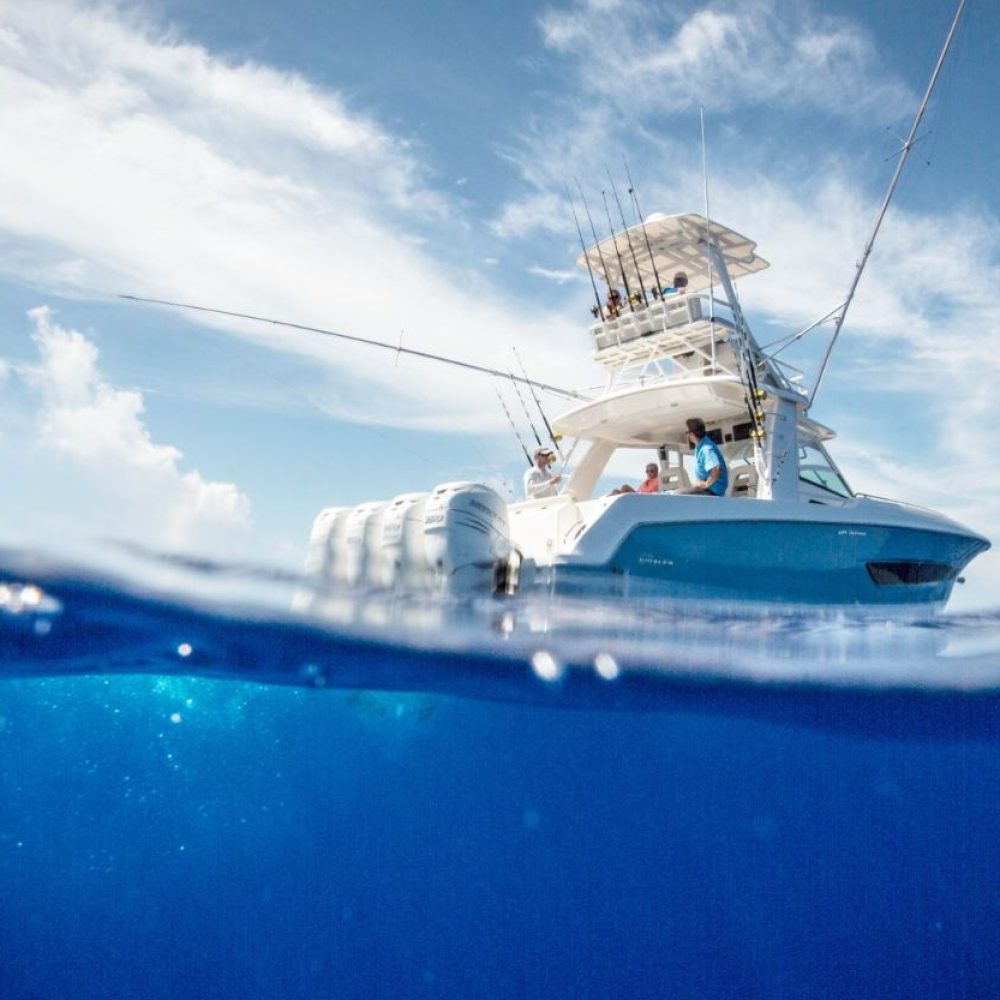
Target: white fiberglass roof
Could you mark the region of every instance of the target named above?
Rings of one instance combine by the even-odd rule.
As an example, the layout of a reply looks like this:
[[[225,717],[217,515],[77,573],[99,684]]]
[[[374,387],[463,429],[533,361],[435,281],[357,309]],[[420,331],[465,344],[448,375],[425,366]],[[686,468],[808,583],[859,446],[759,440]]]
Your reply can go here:
[[[672,216],[652,215],[644,222],[603,240],[578,258],[577,265],[586,270],[588,259],[596,279],[607,281],[619,288],[627,283],[633,291],[640,291],[639,276],[647,292],[655,287],[657,274],[662,287],[672,286],[675,273],[682,272],[688,277],[688,291],[699,291],[710,287],[710,270],[704,242],[707,236],[717,245],[724,257],[731,276],[735,279],[768,267],[768,262],[755,253],[756,243],[717,222],[709,222],[701,215],[692,213]]]

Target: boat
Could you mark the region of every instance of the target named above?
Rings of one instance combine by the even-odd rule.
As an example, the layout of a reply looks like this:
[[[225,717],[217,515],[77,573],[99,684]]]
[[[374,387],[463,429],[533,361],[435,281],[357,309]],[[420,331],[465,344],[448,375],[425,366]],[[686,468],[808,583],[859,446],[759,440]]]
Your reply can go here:
[[[540,592],[588,597],[667,598],[829,605],[942,607],[969,561],[989,547],[989,540],[935,511],[853,492],[827,448],[835,432],[809,416],[812,397],[800,371],[759,347],[739,305],[735,284],[769,267],[751,240],[714,220],[692,213],[651,217],[586,249],[577,263],[592,273],[610,273],[610,288],[644,289],[595,318],[587,331],[593,359],[606,373],[605,390],[554,418],[549,428],[563,456],[564,485],[557,495],[508,503],[483,483],[449,483],[430,492],[351,508],[327,508],[316,517],[306,569],[314,580],[353,587],[446,591],[453,594]],[[728,485],[722,497],[683,494],[694,478],[686,420],[700,417],[728,464]],[[658,493],[605,493],[604,472],[622,452],[634,456],[636,469],[652,458],[659,469]],[[660,291],[663,275],[685,275],[686,289]]]
[[[142,301],[278,324],[503,377],[531,390],[561,465],[560,489],[512,503],[483,483],[445,483],[427,494],[411,493],[357,506],[326,508],[314,519],[305,568],[317,594],[329,589],[455,595],[544,593],[570,596],[766,602],[832,606],[942,608],[969,561],[990,547],[988,539],[939,513],[907,503],[859,494],[852,491],[827,447],[836,434],[809,415],[833,350],[965,6],[961,1],[845,300],[817,323],[764,349],[755,337],[741,307],[736,286],[769,266],[752,240],[704,213],[642,216],[629,176],[636,221],[599,238],[588,246],[577,221],[582,253],[577,264],[589,273],[596,301],[586,335],[593,360],[604,372],[604,388],[595,396],[395,344],[247,314],[150,299]],[[687,424],[692,418],[721,453],[729,474],[723,496],[691,494],[694,470]],[[608,491],[601,478],[622,452],[656,464],[653,492]],[[787,361],[785,347],[829,323],[834,329],[813,379]],[[572,401],[572,407],[549,423],[536,393],[555,392]],[[306,609],[316,605],[307,592],[296,603]]]
[[[536,452],[537,471],[524,481],[531,499],[509,504],[487,485],[473,483],[444,484],[426,496],[406,495],[389,502],[323,510],[313,524],[306,572],[319,584],[446,591],[454,594],[540,592],[559,595],[891,608],[943,608],[967,563],[990,546],[988,539],[943,515],[916,505],[854,493],[827,448],[835,432],[809,416],[817,392],[963,13],[966,0],[960,1],[845,300],[815,324],[764,349],[753,335],[740,304],[736,286],[769,266],[752,240],[713,219],[706,212],[642,218],[629,175],[636,222],[599,240],[587,208],[595,243],[587,247],[573,207],[582,253],[577,263],[588,272],[596,300],[588,333],[593,359],[605,372],[605,387],[596,398],[585,398],[551,423],[541,414],[556,452],[564,459],[559,489]],[[649,492],[601,488],[602,475],[622,450],[651,459]],[[834,328],[810,388],[805,374],[781,356],[786,347],[829,322]],[[708,436],[729,475],[693,481],[690,427],[698,443]],[[551,387],[530,381],[531,393]],[[606,303],[598,291],[599,280],[606,284]]]

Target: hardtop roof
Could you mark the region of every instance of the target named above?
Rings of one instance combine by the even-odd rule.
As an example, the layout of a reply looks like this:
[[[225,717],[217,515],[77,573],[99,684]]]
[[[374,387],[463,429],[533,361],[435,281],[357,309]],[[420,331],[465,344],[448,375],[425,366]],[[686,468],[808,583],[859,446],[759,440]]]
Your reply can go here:
[[[754,252],[757,243],[715,221],[710,222],[696,213],[669,216],[657,214],[590,247],[577,261],[578,266],[586,269],[588,259],[595,276],[619,288],[627,282],[634,292],[639,290],[638,276],[647,290],[655,287],[657,273],[663,286],[670,286],[676,273],[683,272],[688,280],[688,291],[699,291],[709,288],[712,279],[705,239],[710,239],[721,251],[733,279],[768,268],[768,262]]]

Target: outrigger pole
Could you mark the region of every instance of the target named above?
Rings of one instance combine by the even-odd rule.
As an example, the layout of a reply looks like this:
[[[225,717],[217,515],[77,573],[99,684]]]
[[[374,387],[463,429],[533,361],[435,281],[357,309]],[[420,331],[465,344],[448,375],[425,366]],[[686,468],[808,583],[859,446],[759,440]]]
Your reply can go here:
[[[463,360],[405,347],[401,343],[391,343],[357,336],[327,329],[244,313],[173,301],[122,294],[117,298],[140,303],[158,305],[253,321],[321,335],[389,350],[398,356],[402,354],[451,365],[456,367],[522,383],[568,400],[586,399],[581,393],[516,376],[507,371],[487,367]]]
[[[848,310],[901,176],[904,165],[915,142],[916,133],[920,125],[961,19],[967,0],[960,0],[945,41],[932,74],[922,101],[916,114],[907,137],[900,150],[900,157],[860,260],[856,266],[856,271],[819,369],[815,383],[808,399],[807,408],[811,407],[821,385],[835,344],[843,325]]]

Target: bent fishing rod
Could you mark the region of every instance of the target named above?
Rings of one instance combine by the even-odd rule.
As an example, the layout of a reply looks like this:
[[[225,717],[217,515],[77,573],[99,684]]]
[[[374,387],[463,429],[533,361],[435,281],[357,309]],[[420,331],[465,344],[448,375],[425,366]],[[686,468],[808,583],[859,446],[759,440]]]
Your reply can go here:
[[[496,369],[455,358],[405,347],[400,343],[396,344],[298,323],[205,306],[120,293],[117,298],[144,304],[157,305],[258,322],[380,348],[391,351],[398,356],[402,354],[437,362],[531,386],[537,389],[568,400],[579,400],[588,398],[580,393],[518,376],[501,369]]]

